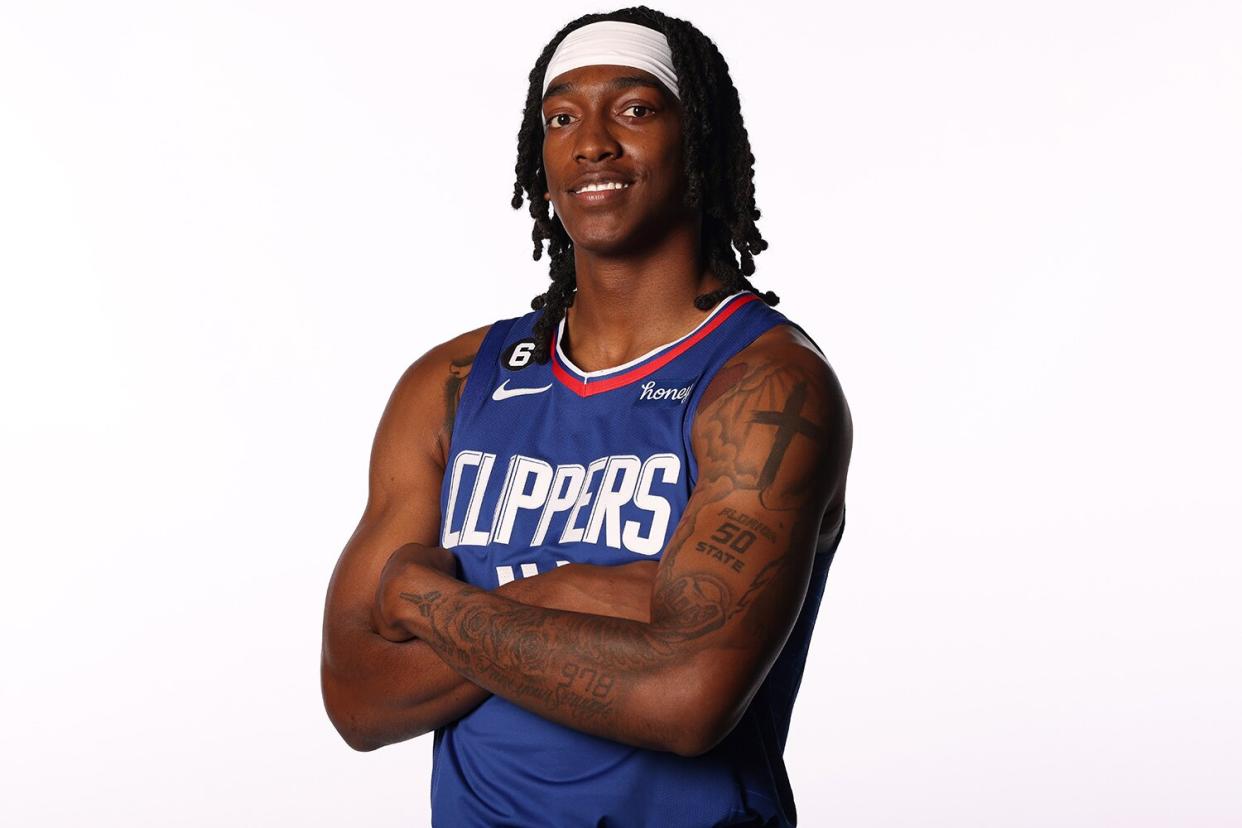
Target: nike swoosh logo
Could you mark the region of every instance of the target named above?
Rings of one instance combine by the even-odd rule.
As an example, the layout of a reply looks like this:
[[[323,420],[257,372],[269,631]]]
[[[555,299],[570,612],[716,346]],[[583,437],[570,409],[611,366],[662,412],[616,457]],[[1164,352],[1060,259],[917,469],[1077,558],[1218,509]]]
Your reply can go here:
[[[492,397],[497,401],[513,397],[525,395],[538,394],[548,390],[552,387],[551,383],[543,387],[535,388],[531,387],[525,388],[517,388],[507,389],[508,378],[502,384],[494,390]]]

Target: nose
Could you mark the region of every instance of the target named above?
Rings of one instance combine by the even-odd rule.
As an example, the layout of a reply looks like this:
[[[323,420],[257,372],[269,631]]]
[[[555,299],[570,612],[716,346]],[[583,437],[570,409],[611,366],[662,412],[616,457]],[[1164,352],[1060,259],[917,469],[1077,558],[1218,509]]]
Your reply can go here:
[[[619,157],[622,151],[621,145],[611,131],[611,125],[606,113],[588,112],[583,118],[576,131],[575,158],[582,161],[597,162],[610,157]]]

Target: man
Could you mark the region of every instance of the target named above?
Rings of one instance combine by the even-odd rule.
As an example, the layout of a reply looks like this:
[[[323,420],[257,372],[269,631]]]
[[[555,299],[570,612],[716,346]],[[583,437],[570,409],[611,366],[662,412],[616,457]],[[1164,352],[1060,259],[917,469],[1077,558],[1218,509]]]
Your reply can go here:
[[[713,43],[689,24],[641,7],[579,18],[556,35],[536,65],[519,143],[515,208],[531,193],[536,259],[548,239],[553,283],[528,314],[467,333],[427,352],[399,380],[375,436],[368,506],[332,577],[325,616],[322,688],[330,717],[350,745],[365,751],[434,730],[433,820],[436,825],[623,826],[795,825],[796,813],[781,755],[827,570],[844,528],[846,474],[853,439],[849,411],[834,374],[812,341],[752,288],[753,256],[767,246],[754,226],[753,161],[728,68]]]

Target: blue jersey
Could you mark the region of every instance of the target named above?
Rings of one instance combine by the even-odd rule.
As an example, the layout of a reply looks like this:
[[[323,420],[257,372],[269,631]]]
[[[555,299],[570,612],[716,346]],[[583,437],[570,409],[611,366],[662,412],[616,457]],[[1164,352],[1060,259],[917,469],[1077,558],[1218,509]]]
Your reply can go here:
[[[622,366],[582,372],[562,352],[563,320],[546,364],[533,362],[533,327],[540,311],[497,322],[488,331],[474,360],[456,415],[441,496],[441,545],[456,553],[464,580],[485,590],[571,562],[613,565],[660,558],[695,485],[697,469],[691,446],[691,427],[700,398],[718,368],[775,324],[794,324],[747,290],[725,299],[689,334]],[[735,730],[710,752],[693,757],[632,747],[556,724],[495,695],[472,712],[435,732],[431,798],[435,826],[586,826],[688,828],[733,825],[793,826],[797,816],[782,756],[792,710],[828,569],[844,523],[834,538],[821,542],[804,604],[788,641]]]

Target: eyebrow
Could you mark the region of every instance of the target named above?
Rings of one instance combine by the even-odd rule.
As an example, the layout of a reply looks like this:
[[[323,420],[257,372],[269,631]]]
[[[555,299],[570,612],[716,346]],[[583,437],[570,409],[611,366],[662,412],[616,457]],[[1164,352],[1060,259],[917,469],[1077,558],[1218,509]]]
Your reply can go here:
[[[658,90],[663,94],[665,89],[660,83],[645,77],[635,76],[622,76],[613,78],[604,85],[605,90],[609,92],[621,91],[637,86],[649,87]],[[578,90],[577,85],[571,82],[563,82],[550,87],[544,95],[542,101],[546,102],[550,97],[574,92]]]

